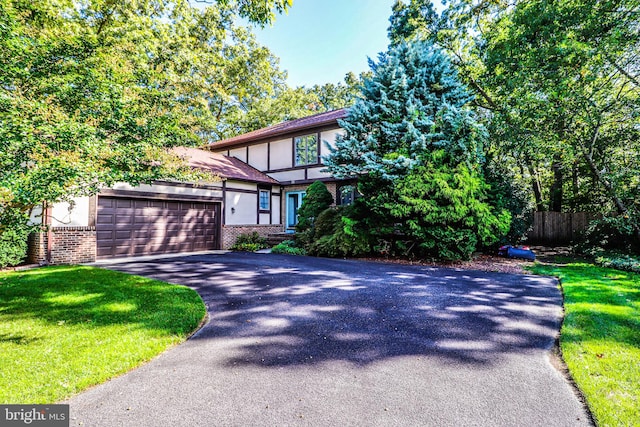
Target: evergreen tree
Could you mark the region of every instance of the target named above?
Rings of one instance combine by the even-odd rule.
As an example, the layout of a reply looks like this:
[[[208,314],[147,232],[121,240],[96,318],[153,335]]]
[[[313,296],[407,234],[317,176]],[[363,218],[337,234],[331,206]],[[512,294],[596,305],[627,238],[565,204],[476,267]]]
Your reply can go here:
[[[509,214],[497,213],[486,202],[486,185],[481,174],[482,144],[487,132],[478,123],[469,106],[472,97],[461,82],[448,57],[427,40],[393,45],[387,54],[380,54],[378,63],[370,62],[373,76],[364,82],[363,95],[349,111],[347,118],[340,122],[345,131],[325,161],[329,171],[339,178],[358,178],[358,189],[361,195],[353,212],[358,212],[359,229],[369,233],[372,245],[423,257],[450,258],[468,258],[479,243],[489,244],[508,228]],[[463,249],[456,248],[462,241],[466,242]]]

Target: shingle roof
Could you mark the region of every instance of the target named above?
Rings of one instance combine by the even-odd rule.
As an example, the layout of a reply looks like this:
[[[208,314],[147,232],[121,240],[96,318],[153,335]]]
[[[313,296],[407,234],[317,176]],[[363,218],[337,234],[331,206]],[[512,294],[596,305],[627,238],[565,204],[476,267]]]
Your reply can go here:
[[[175,147],[173,152],[186,160],[191,167],[212,172],[223,178],[234,179],[262,183],[275,184],[279,184],[279,182],[242,161],[236,158],[226,156],[206,150],[186,147]]]
[[[344,119],[347,115],[347,109],[339,109],[289,121],[284,122],[268,127],[260,129],[231,138],[209,144],[209,149],[215,150],[219,148],[224,148],[262,139],[319,127],[337,122],[338,119]]]

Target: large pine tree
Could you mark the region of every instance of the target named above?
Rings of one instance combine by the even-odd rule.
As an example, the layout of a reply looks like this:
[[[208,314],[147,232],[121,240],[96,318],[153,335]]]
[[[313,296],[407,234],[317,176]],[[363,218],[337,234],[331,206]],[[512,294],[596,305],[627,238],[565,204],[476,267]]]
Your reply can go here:
[[[360,195],[355,211],[373,245],[380,244],[393,251],[425,257],[454,259],[468,258],[479,243],[489,244],[508,229],[509,214],[497,213],[485,202],[487,189],[480,171],[482,144],[487,134],[469,107],[472,97],[461,82],[448,57],[427,40],[392,46],[388,53],[380,55],[377,63],[371,62],[373,76],[364,82],[363,95],[349,111],[347,118],[340,123],[346,134],[337,139],[335,147],[324,161],[335,177],[357,178]]]

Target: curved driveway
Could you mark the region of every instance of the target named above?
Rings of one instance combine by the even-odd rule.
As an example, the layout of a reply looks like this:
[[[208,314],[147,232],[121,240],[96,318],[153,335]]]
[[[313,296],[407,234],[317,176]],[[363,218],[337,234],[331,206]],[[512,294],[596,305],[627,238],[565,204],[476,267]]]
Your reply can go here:
[[[151,261],[133,261],[105,267],[190,286],[200,293],[207,305],[211,321],[187,342],[167,352],[142,367],[70,399],[72,425],[97,426],[498,426],[589,426],[589,418],[568,382],[550,364],[549,357],[561,320],[561,296],[555,280],[549,278],[277,255],[235,253],[220,255],[200,255]]]

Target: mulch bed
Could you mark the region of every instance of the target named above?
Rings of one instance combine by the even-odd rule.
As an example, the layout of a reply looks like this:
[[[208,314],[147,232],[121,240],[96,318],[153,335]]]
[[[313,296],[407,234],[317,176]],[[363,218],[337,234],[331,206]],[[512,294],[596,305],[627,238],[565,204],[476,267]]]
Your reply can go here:
[[[496,255],[480,254],[475,254],[472,260],[468,261],[448,262],[433,262],[412,260],[397,258],[388,258],[380,257],[360,258],[361,260],[377,262],[395,263],[405,265],[417,265],[435,267],[453,268],[458,269],[508,273],[513,274],[529,274],[523,267],[527,265],[532,265],[532,261],[500,257]],[[532,246],[531,248],[536,255],[536,261],[544,263],[553,262],[558,257],[573,257],[569,247],[554,247]]]

